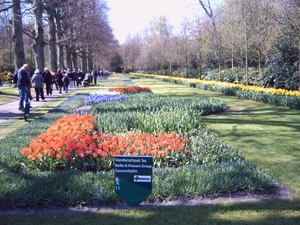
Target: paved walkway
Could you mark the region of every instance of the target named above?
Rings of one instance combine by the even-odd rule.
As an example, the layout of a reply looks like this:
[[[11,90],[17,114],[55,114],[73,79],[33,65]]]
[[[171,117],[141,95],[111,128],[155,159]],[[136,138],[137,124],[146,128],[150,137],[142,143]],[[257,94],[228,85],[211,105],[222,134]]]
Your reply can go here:
[[[19,108],[18,107],[19,99],[5,103],[1,104],[0,105],[0,123],[6,122],[12,118],[13,118],[25,115],[23,114],[25,113],[17,109]],[[31,90],[33,98],[33,99],[31,102],[31,106],[34,107],[30,110],[33,110],[38,107],[43,105],[50,101],[52,101],[57,98],[57,97],[65,94],[66,93],[61,94],[56,90],[54,90],[52,95],[47,96],[46,94],[45,97],[45,101],[42,101],[40,98],[40,101],[35,101],[35,93],[33,89]],[[76,88],[71,87],[70,89],[69,87],[69,92],[71,92],[75,90]]]

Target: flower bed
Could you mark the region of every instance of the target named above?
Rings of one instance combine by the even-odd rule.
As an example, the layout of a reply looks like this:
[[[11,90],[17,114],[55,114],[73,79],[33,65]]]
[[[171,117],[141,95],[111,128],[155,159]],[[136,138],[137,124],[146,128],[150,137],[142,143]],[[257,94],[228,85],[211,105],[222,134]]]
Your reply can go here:
[[[133,75],[149,77],[149,78],[162,79],[163,81],[172,82],[178,84],[182,84],[187,86],[221,93],[224,95],[235,96],[241,98],[248,99],[256,101],[270,104],[278,106],[284,106],[288,107],[292,109],[300,109],[300,92],[298,91],[281,89],[269,88],[265,88],[254,86],[239,84],[223,82],[204,80],[185,78],[166,76],[161,75],[143,74],[133,74]]]
[[[153,156],[156,166],[153,171],[153,189],[149,199],[160,198],[169,198],[175,196],[184,196],[203,195],[224,192],[228,193],[244,190],[263,190],[272,188],[276,183],[273,178],[264,172],[257,169],[252,163],[245,161],[244,157],[239,154],[237,150],[223,143],[212,133],[207,130],[201,120],[201,116],[224,111],[227,108],[225,102],[209,99],[169,97],[160,97],[145,92],[136,94],[128,93],[130,97],[126,101],[104,102],[90,105],[89,115],[82,115],[70,114],[83,105],[87,95],[81,94],[69,99],[57,107],[53,108],[45,115],[29,123],[5,138],[0,147],[0,168],[1,172],[0,181],[0,206],[5,207],[53,207],[65,205],[94,205],[119,200],[114,191],[114,171],[109,171],[113,166],[113,154],[145,154]],[[92,171],[98,173],[88,173],[83,171]],[[104,93],[93,93],[102,95]]]
[[[96,131],[93,123],[94,117],[88,114],[82,115],[73,114],[69,116],[64,116],[55,123],[45,132],[41,134],[36,138],[31,141],[29,147],[22,148],[22,154],[32,161],[32,165],[29,166],[33,169],[46,170],[56,171],[57,170],[74,169],[99,171],[103,169],[107,171],[113,169],[113,157],[117,155],[146,155],[154,157],[154,167],[160,167],[181,166],[182,162],[186,160],[187,151],[184,147],[188,140],[172,132],[168,134],[160,134],[156,135],[145,133],[134,134],[130,133],[123,135],[117,135],[113,136],[102,134]]]
[[[148,92],[152,90],[148,87],[131,86],[126,86],[128,87],[121,87],[109,88],[109,91],[114,91],[124,93],[131,92],[129,93],[141,92],[145,91]]]
[[[95,94],[97,95],[89,95],[87,99],[85,100],[85,104],[88,105],[96,104],[104,102],[111,102],[127,100],[130,97],[126,95],[101,95]]]

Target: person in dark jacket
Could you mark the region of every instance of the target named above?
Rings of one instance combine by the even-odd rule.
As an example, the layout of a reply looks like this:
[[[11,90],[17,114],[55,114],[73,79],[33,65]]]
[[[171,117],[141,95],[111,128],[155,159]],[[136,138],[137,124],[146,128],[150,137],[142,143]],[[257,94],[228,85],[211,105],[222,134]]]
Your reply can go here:
[[[23,67],[20,68],[17,73],[18,78],[17,81],[17,85],[19,92],[20,99],[19,102],[19,110],[23,111],[25,110],[24,106],[24,102],[27,98],[28,100],[28,92],[27,90],[29,86],[30,88],[31,83],[30,79],[28,75],[30,69],[28,64],[24,64]]]
[[[41,96],[42,100],[45,100],[43,88],[44,84],[44,79],[42,75],[40,74],[40,70],[38,69],[36,69],[34,74],[31,80],[32,84],[35,89],[36,97],[36,101],[39,101],[39,96]]]
[[[46,66],[44,69],[44,71],[42,75],[43,76],[46,87],[46,94],[49,95],[49,94],[52,95],[52,76],[50,72]]]
[[[61,69],[58,69],[56,75],[56,79],[59,89],[59,93],[62,94],[63,82],[63,75]]]
[[[70,84],[70,79],[67,73],[66,73],[64,77],[63,78],[64,89],[67,94],[68,92],[68,88]]]
[[[78,80],[77,87],[82,85],[82,81],[84,80],[85,74],[79,69],[77,74]]]

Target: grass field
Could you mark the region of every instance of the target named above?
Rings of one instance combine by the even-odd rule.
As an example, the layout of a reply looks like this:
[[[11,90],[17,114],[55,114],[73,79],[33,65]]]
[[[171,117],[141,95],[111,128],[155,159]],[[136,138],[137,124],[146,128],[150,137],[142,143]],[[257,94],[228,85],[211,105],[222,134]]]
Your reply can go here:
[[[2,86],[0,89],[0,104],[4,104],[3,103],[11,101],[17,99],[19,96],[18,88],[5,84],[5,86]]]
[[[297,137],[300,132],[300,111],[268,105],[251,101],[220,95],[222,94],[192,88],[188,88],[182,85],[178,85],[164,82],[152,79],[138,79],[134,81],[139,85],[151,86],[152,91],[156,94],[165,95],[188,96],[198,96],[202,98],[213,98],[225,100],[229,108],[228,112],[220,114],[203,117],[203,120],[211,131],[215,132],[222,140],[237,148],[247,159],[255,163],[258,167],[267,171],[274,176],[281,182],[294,190],[300,195],[300,139]],[[169,88],[162,88],[163,82]]]
[[[164,82],[152,79],[135,79],[134,81],[137,85],[150,87],[153,92],[158,95],[189,96],[198,96],[202,98],[218,98],[224,100],[229,107],[228,112],[203,118],[209,129],[216,133],[224,141],[237,148],[248,160],[253,162],[260,168],[267,171],[282,183],[300,194],[300,142],[298,134],[300,130],[300,112],[283,108],[261,104],[247,100],[243,100],[225,96],[219,94],[179,85]],[[246,224],[300,224],[300,197],[295,197],[284,200],[268,200],[239,203],[225,203],[213,205],[187,206],[174,206],[154,208],[139,208],[112,210],[97,212],[90,211],[81,213],[77,211],[62,211],[58,210],[47,213],[47,211],[40,214],[30,213],[19,214],[14,212],[2,214],[0,224],[124,224]]]

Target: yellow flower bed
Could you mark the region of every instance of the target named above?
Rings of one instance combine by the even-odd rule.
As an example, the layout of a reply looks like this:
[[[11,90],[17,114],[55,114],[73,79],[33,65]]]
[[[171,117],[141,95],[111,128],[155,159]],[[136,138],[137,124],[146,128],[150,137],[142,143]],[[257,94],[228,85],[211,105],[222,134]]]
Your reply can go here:
[[[266,88],[255,86],[246,86],[248,85],[230,83],[215,81],[202,80],[196,79],[186,78],[167,76],[148,74],[138,74],[136,75],[150,76],[160,78],[165,78],[169,79],[178,80],[185,82],[192,82],[202,84],[208,84],[212,85],[221,86],[239,89],[240,90],[246,91],[263,92],[275,95],[286,96],[296,96],[300,99],[300,92],[296,90],[290,90],[270,88]]]

